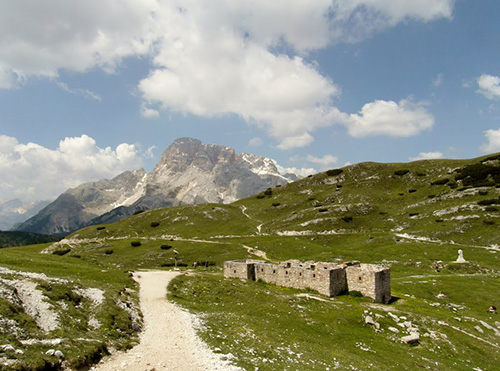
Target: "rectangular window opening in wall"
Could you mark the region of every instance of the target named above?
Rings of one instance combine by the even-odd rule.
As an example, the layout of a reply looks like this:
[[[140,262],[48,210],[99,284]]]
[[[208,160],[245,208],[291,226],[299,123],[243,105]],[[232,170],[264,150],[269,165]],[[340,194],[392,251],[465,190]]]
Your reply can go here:
[[[234,270],[234,274],[238,273],[236,272],[238,271]]]
[[[261,272],[264,272],[264,270],[265,269],[261,268]]]
[[[286,266],[288,268],[292,267],[291,266],[291,263],[287,263]]]
[[[316,276],[316,274],[313,274],[313,278],[317,277]]]
[[[299,276],[302,276],[302,274],[303,273],[299,272]]]
[[[362,281],[362,277],[360,275],[358,278],[358,281]]]
[[[276,270],[273,270],[273,274],[277,273],[276,272]]]
[[[285,271],[285,274],[288,275],[288,271]]]
[[[315,265],[311,265],[310,268],[311,270],[315,270],[316,265],[315,267]]]

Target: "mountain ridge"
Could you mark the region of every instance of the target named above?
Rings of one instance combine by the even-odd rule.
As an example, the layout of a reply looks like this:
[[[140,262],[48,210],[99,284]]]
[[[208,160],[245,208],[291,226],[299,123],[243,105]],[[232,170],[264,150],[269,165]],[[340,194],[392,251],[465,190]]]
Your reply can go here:
[[[210,203],[230,203],[276,185],[284,185],[299,178],[293,175],[284,176],[280,174],[273,160],[250,153],[237,154],[233,148],[215,144],[205,144],[194,138],[179,138],[166,148],[154,169],[148,174],[144,169],[123,172],[110,180],[104,179],[94,182],[85,183],[62,194],[53,202],[16,228],[16,230],[47,234],[63,235],[88,225],[113,222],[140,210],[188,204]]]

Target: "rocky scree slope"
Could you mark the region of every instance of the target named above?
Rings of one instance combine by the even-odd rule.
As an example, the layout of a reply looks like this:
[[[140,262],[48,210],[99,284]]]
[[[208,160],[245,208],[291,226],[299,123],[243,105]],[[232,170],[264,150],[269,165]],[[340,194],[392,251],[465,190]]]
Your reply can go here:
[[[164,152],[156,167],[148,174],[143,170],[124,172],[113,179],[83,184],[76,188],[66,191],[56,200],[16,229],[22,231],[27,231],[48,234],[66,234],[88,225],[115,222],[139,210],[159,208],[184,204],[217,203],[230,203],[277,185],[283,185],[298,179],[294,174],[281,175],[272,160],[252,154],[244,153],[238,156],[233,148],[214,144],[204,144],[198,140],[190,138],[180,138],[173,142]]]

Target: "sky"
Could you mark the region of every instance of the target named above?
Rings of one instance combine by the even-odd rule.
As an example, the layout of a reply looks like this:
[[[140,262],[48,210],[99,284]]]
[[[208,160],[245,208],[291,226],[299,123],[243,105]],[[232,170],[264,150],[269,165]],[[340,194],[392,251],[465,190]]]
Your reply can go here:
[[[237,153],[248,152],[275,159],[283,172],[290,170],[303,175],[365,161],[398,162],[440,158],[471,158],[500,151],[500,2],[496,0],[181,0],[0,0],[0,200],[19,198],[25,200],[53,199],[65,190],[85,182],[113,177],[126,170],[144,169],[151,172],[166,147],[179,137],[194,137],[204,142],[234,147]]]

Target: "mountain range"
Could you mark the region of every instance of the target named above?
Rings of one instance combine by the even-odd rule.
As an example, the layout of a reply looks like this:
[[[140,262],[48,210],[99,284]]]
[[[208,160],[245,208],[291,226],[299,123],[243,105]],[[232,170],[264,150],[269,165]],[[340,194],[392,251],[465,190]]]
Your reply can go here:
[[[115,222],[140,210],[188,204],[213,203],[229,203],[278,185],[284,185],[299,178],[294,174],[280,174],[273,160],[250,153],[237,154],[233,148],[214,144],[205,144],[194,138],[178,138],[164,152],[160,160],[151,172],[147,174],[144,169],[124,172],[110,180],[106,179],[87,183],[66,191],[35,215],[17,227],[16,230],[46,234],[63,235],[88,225]]]

